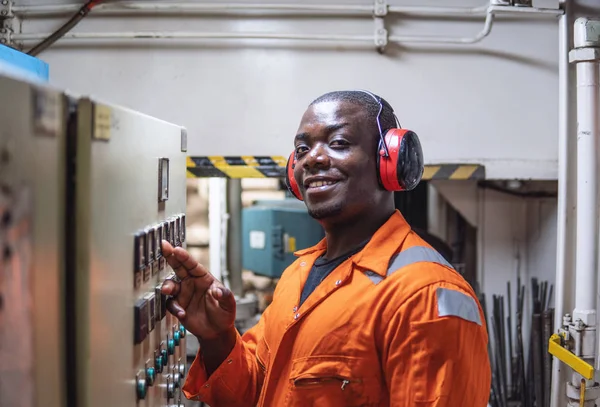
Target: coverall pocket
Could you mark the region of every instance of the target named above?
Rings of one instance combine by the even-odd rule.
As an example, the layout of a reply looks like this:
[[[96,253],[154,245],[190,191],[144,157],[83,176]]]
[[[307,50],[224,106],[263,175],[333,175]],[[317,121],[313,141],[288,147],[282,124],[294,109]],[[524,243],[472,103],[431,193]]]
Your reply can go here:
[[[264,338],[261,338],[257,345],[256,354],[256,358],[259,366],[265,373],[270,363],[270,351],[268,346]]]
[[[381,384],[376,378],[367,376],[365,371],[359,367],[359,359],[343,356],[310,356],[294,360],[292,366],[290,377],[290,388],[285,406],[294,407],[318,406],[326,407],[335,406],[339,407],[378,406],[382,393]]]
[[[410,339],[413,363],[411,369],[413,398],[416,403],[427,403],[427,406],[444,406],[452,387],[453,361],[452,349],[456,349],[452,343],[458,339],[448,335],[444,336],[444,332],[456,332],[446,329],[447,325],[456,322],[448,319],[416,323],[411,324]]]

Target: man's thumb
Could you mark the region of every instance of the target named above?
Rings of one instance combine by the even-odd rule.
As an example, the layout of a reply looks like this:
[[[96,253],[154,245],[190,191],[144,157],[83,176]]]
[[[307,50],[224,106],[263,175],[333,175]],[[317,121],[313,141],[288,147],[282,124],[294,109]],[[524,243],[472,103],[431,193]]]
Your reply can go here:
[[[220,307],[224,310],[230,312],[234,312],[236,308],[235,296],[230,290],[223,286],[216,286],[211,287],[211,296],[218,302]]]

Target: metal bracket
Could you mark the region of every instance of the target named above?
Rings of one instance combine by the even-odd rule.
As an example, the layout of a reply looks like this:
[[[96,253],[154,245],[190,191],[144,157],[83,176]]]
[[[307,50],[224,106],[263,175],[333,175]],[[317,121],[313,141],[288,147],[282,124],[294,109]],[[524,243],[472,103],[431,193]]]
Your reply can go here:
[[[181,131],[181,140],[180,151],[183,152],[187,152],[188,138],[187,130],[186,128],[182,128]]]
[[[584,48],[580,48],[571,50],[568,55],[570,63],[600,61],[600,48],[588,47]]]
[[[12,37],[13,31],[13,26],[11,18],[0,19],[0,43],[4,45],[11,46],[13,45]]]
[[[388,43],[388,32],[385,26],[385,22],[384,18],[380,17],[374,17],[375,28],[374,37],[375,45],[379,52],[383,52]]]
[[[12,12],[12,8],[13,4],[11,0],[0,0],[0,18],[10,18],[14,17],[13,13]]]
[[[575,21],[574,28],[574,48],[593,47],[600,47],[600,19],[583,18],[579,18]]]
[[[387,15],[388,13],[388,7],[387,0],[375,0],[374,3],[374,9],[373,9],[375,17],[382,17]]]

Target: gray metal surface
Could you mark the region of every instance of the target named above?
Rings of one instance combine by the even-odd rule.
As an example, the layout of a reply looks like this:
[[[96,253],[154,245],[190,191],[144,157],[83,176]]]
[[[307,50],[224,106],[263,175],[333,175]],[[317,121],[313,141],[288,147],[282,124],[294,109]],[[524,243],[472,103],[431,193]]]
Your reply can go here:
[[[173,369],[179,361],[185,363],[185,339],[180,342],[163,373],[156,373],[156,382],[148,390],[145,399],[136,404],[136,374],[144,381],[146,365],[154,366],[155,351],[162,345],[164,350],[168,337],[172,338],[172,328],[177,322],[169,313],[160,321],[140,344],[134,345],[134,304],[147,294],[154,294],[156,288],[170,271],[166,265],[164,270],[153,273],[138,288],[134,288],[134,236],[139,231],[163,221],[174,215],[185,213],[186,205],[185,171],[186,155],[181,150],[181,127],[123,108],[81,99],[78,109],[77,194],[77,258],[80,275],[77,276],[78,309],[78,405],[91,407],[110,406],[134,406],[143,407],[177,405],[179,390],[174,399],[167,400],[167,375],[173,376]],[[167,202],[159,202],[159,158],[169,158],[169,189]]]
[[[63,301],[64,243],[65,125],[64,96],[55,90],[32,85],[5,77],[0,77],[0,193],[0,361],[0,406],[23,407],[57,407],[65,405],[65,382],[63,358],[64,327],[61,315]]]

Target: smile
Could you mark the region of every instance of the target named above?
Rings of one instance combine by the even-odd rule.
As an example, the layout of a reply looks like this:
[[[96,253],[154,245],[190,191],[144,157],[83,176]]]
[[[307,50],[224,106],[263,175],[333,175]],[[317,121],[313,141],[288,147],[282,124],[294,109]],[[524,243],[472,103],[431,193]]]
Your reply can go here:
[[[321,188],[324,187],[330,186],[335,184],[339,181],[313,181],[309,183],[307,189]]]

